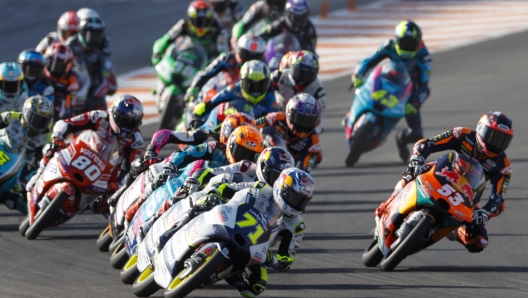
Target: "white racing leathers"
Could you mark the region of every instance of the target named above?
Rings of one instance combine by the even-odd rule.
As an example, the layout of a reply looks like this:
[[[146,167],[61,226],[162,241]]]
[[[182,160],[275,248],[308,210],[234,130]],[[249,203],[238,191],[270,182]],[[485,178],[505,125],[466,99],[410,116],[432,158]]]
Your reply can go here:
[[[275,93],[276,100],[280,108],[284,111],[288,102],[290,98],[299,93],[306,93],[312,95],[319,102],[321,106],[322,112],[319,125],[316,128],[316,133],[319,134],[323,131],[324,125],[323,126],[324,113],[326,101],[326,92],[318,78],[311,83],[302,90],[298,92],[295,87],[295,83],[293,79],[289,74],[291,69],[285,69],[281,71],[281,75],[278,81],[278,85],[279,89]]]

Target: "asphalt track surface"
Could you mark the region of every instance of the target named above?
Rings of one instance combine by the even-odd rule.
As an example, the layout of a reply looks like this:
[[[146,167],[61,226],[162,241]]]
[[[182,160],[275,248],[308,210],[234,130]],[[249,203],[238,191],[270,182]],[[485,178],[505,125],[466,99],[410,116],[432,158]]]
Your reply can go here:
[[[447,52],[435,54],[431,86],[432,94],[422,109],[426,136],[431,136],[456,126],[474,127],[481,113],[493,109],[501,110],[513,118],[515,127],[515,137],[508,152],[514,172],[506,198],[507,206],[505,213],[487,223],[491,243],[483,253],[470,254],[458,243],[445,240],[426,250],[403,261],[394,272],[386,273],[377,268],[365,268],[360,261],[362,252],[372,237],[370,233],[374,226],[373,209],[389,195],[400,174],[405,168],[398,158],[393,133],[382,147],[364,155],[355,168],[344,168],[347,147],[340,121],[345,110],[349,109],[351,95],[345,90],[350,80],[343,78],[324,83],[328,93],[328,109],[326,115],[326,131],[321,135],[324,160],[320,167],[312,172],[316,185],[315,195],[305,215],[307,233],[291,270],[286,273],[270,272],[268,288],[262,297],[526,297],[528,293],[528,262],[527,258],[528,234],[525,229],[527,209],[528,180],[525,174],[528,170],[526,118],[528,86],[526,50],[528,46],[528,31]],[[109,254],[98,252],[94,242],[106,223],[101,216],[87,213],[78,216],[65,225],[45,231],[37,240],[29,241],[20,236],[17,229],[22,217],[4,207],[0,207],[0,297],[132,297],[131,287],[121,283],[118,271],[109,266]],[[223,282],[206,289],[195,291],[190,297],[237,297],[238,293]],[[142,129],[147,139],[155,131],[151,125]],[[118,68],[127,68],[121,58],[116,57]],[[146,60],[144,56],[130,54],[129,58]],[[115,42],[116,52],[124,46]],[[7,55],[3,47],[0,57]],[[405,126],[403,120],[398,128]],[[11,35],[3,31],[2,36]]]

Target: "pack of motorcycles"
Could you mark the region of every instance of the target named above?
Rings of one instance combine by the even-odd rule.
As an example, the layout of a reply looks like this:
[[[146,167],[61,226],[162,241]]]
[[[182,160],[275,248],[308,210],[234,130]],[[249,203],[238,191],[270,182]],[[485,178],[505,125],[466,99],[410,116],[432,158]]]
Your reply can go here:
[[[178,201],[162,214],[157,214],[160,207],[180,192],[190,168],[200,166],[198,161],[181,170],[177,178],[155,190],[151,186],[153,177],[162,170],[162,163],[152,165],[145,171],[121,194],[111,212],[108,225],[101,233],[97,241],[98,250],[110,252],[110,262],[113,267],[121,270],[120,275],[124,283],[133,285],[133,291],[138,296],[148,296],[163,288],[167,297],[183,297],[195,289],[214,283],[255,264],[269,247],[273,239],[269,239],[274,227],[259,210],[241,202],[244,198],[235,197],[227,203],[200,214],[188,221],[189,212],[200,197],[197,191]],[[382,270],[391,271],[406,257],[428,247],[459,227],[472,221],[472,213],[479,200],[478,194],[485,186],[482,169],[478,162],[466,161],[473,170],[472,177],[455,172],[454,164],[458,157],[455,153],[447,153],[428,165],[430,170],[408,183],[386,210],[375,218],[376,226],[373,239],[362,256],[363,265],[370,267],[380,266]],[[51,159],[33,190],[28,195],[28,215],[20,225],[19,232],[28,239],[35,239],[43,229],[62,224],[85,209],[88,201],[106,193],[111,172],[120,164],[119,152],[99,148],[117,148],[114,136],[103,139],[94,132],[84,131],[73,140],[66,149],[60,151]],[[405,117],[405,105],[412,88],[412,81],[401,65],[390,64],[378,67],[372,71],[364,85],[356,90],[346,129],[351,146],[348,161],[357,162],[361,154],[380,146],[401,117]],[[159,126],[176,127],[176,119],[184,114],[185,107],[180,100],[172,100],[182,96],[196,72],[206,64],[201,55],[188,55],[198,57],[196,62],[188,59],[190,72],[187,80],[175,80],[164,70],[174,68],[174,53],[185,40],[176,41],[157,68],[159,81],[164,87],[175,82],[179,85],[172,88],[177,94],[159,93],[158,105],[163,116]],[[20,177],[20,170],[24,164],[24,154],[12,154],[0,148],[0,192],[8,191]],[[211,80],[202,91],[202,100],[227,84],[225,74]],[[254,226],[234,225],[244,216],[248,222],[252,220],[259,224],[265,237],[251,238]],[[186,51],[204,52],[196,46],[178,52],[186,56]],[[180,110],[178,115],[164,112]],[[143,203],[137,208],[137,201]],[[279,56],[286,53],[273,53]]]

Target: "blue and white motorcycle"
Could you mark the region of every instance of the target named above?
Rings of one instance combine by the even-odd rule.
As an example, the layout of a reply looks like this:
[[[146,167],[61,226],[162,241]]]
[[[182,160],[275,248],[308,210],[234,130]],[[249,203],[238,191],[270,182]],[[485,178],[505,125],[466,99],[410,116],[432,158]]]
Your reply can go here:
[[[347,166],[353,166],[359,159],[362,154],[371,150],[381,145],[386,139],[388,135],[395,127],[400,119],[406,115],[406,105],[411,95],[413,88],[413,84],[407,70],[403,64],[399,63],[392,63],[390,64],[376,67],[370,74],[364,85],[356,89],[350,112],[346,124],[346,137],[348,141],[350,150],[345,162]]]

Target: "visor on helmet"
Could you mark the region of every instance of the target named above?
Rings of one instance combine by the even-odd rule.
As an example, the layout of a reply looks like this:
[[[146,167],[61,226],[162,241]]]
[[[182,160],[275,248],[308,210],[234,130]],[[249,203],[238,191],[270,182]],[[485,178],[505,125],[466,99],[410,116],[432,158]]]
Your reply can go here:
[[[294,192],[292,188],[288,187],[284,187],[281,192],[281,196],[286,203],[291,207],[296,210],[302,212],[304,212],[306,207],[312,198],[305,195]]]
[[[258,153],[242,146],[238,144],[234,143],[230,149],[232,157],[238,162],[239,161],[246,160],[254,162],[258,156]]]
[[[477,133],[481,139],[484,144],[486,150],[490,151],[493,153],[499,154],[507,149],[512,139],[512,136],[496,129],[491,128],[485,125],[481,125]]]
[[[88,47],[95,47],[99,45],[103,39],[104,35],[104,29],[100,28],[102,29],[87,29],[83,30],[82,35],[85,42]]]
[[[30,128],[36,131],[45,131],[49,126],[52,120],[52,117],[48,117],[32,112],[30,112],[26,117],[27,124],[28,124]]]
[[[299,113],[295,111],[290,111],[291,115],[289,118],[291,122],[299,132],[303,132],[308,133],[313,131],[317,125],[319,120],[319,115],[307,115]]]
[[[62,60],[56,59],[51,58],[47,59],[46,64],[48,71],[54,76],[55,76],[59,77],[64,75],[67,71],[69,64],[68,62]]]
[[[302,65],[298,65],[294,67],[292,67],[291,72],[292,77],[296,83],[300,85],[305,86],[309,84],[314,81],[317,77],[317,71],[312,68]]]
[[[400,50],[408,52],[413,52],[417,51],[420,44],[420,39],[413,38],[409,36],[403,36],[405,37],[397,38],[397,43]]]
[[[117,126],[121,129],[132,131],[136,130],[141,124],[141,120],[137,119],[136,117],[132,117],[118,112],[117,111],[113,113],[113,117],[115,122]]]
[[[29,80],[36,80],[41,79],[43,75],[44,65],[36,63],[32,63],[30,62],[28,63],[23,63],[21,66],[25,78]]]
[[[264,53],[259,53],[253,52],[243,49],[239,49],[238,53],[240,58],[242,61],[242,63],[252,60],[258,60],[262,61],[264,56]]]
[[[23,82],[22,80],[14,81],[9,81],[1,80],[0,83],[0,88],[5,94],[14,95],[18,92],[19,92],[22,87]]]

